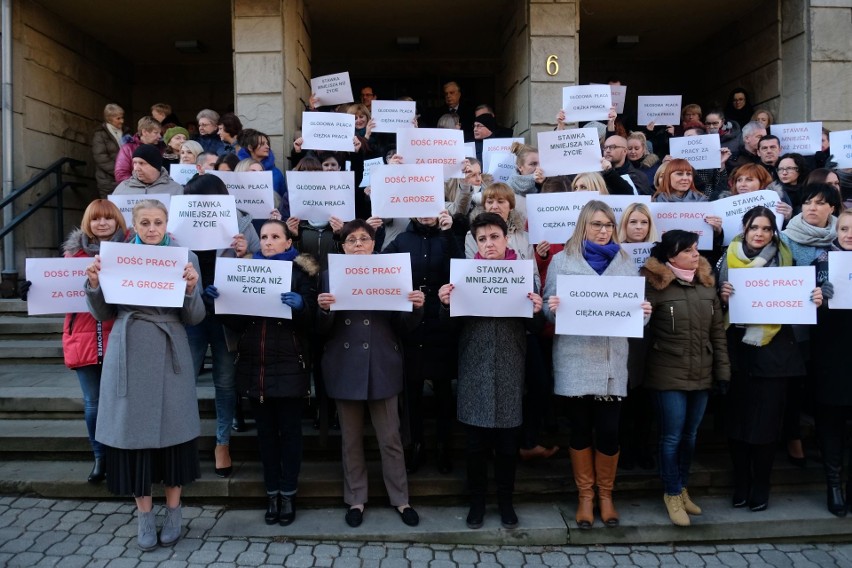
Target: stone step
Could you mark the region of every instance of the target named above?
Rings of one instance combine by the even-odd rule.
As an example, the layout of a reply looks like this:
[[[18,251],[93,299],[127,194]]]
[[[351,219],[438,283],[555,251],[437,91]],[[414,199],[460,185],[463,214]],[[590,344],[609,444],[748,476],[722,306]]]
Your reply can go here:
[[[0,341],[0,359],[4,364],[59,363],[63,362],[63,355],[61,338],[57,339],[43,339],[39,340],[19,339]]]
[[[3,340],[27,338],[28,339],[60,339],[63,331],[64,318],[60,317],[41,317],[35,318],[0,315],[0,344]]]
[[[0,314],[27,316],[27,303],[17,298],[12,299],[0,299]]]

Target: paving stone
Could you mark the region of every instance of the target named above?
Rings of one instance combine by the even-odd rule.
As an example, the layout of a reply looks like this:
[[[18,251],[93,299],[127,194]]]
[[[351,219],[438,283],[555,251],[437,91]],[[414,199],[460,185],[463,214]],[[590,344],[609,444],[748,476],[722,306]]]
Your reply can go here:
[[[479,554],[475,550],[468,548],[460,548],[452,551],[451,556],[454,561],[461,564],[474,564],[479,561]]]
[[[158,568],[184,568],[188,566],[188,562],[181,560],[170,559],[165,561],[158,564]]]
[[[125,558],[113,558],[106,564],[106,568],[135,568],[139,565],[139,561],[135,559]],[[160,566],[164,566],[161,563]]]
[[[805,550],[802,554],[809,560],[823,566],[829,566],[835,561],[826,551],[818,549],[812,550]]]
[[[385,558],[386,552],[383,546],[371,544],[363,546],[359,552],[359,557],[363,559],[380,560]]]
[[[631,559],[636,565],[641,566],[659,566],[660,564],[659,560],[656,555],[650,552],[634,552],[629,555]]]
[[[63,559],[59,557],[51,556],[45,556],[34,566],[37,568],[48,568],[52,567],[59,566]]]
[[[13,540],[8,541],[0,545],[0,552],[7,552],[15,554],[26,552],[34,543],[33,539],[20,537]]]
[[[678,562],[685,566],[704,566],[705,563],[699,554],[697,554],[694,552],[682,551],[678,551],[674,555]]]
[[[278,542],[272,542],[267,546],[266,551],[268,555],[278,555],[286,557],[293,553],[295,549],[295,544],[288,542],[284,543]]]
[[[725,551],[717,554],[718,559],[726,566],[736,567],[747,566],[747,562],[745,560],[742,555],[737,552],[731,551],[729,552]]]
[[[615,566],[615,560],[610,553],[596,551],[587,553],[586,556],[587,561],[593,566],[600,567],[604,567]]]
[[[496,561],[503,566],[521,566],[524,562],[524,555],[518,550],[506,549],[508,550],[499,550],[496,554]]]
[[[342,556],[337,558],[336,558],[332,564],[333,568],[360,568],[361,564],[361,559],[357,557],[351,556]]]
[[[267,558],[267,554],[265,552],[251,551],[247,551],[237,556],[236,563],[240,566],[258,566],[266,562]]]
[[[303,555],[291,554],[286,560],[284,565],[289,568],[309,568],[314,565],[314,557],[310,555]]]
[[[29,568],[38,563],[44,556],[42,553],[30,552],[21,552],[10,558],[7,564],[8,567],[17,567],[17,566]]]
[[[819,568],[819,565],[815,563],[810,561],[806,558],[802,552],[792,552],[787,555],[793,563],[796,568]]]
[[[421,546],[412,546],[406,550],[405,557],[410,561],[430,562],[433,558],[433,551],[429,548]]]

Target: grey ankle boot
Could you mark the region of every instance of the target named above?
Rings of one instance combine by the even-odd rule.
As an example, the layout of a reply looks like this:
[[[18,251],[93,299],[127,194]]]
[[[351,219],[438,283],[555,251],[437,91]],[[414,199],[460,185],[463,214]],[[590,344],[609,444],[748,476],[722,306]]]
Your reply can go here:
[[[138,548],[144,551],[154,550],[158,545],[155,516],[154,511],[144,512],[137,510],[138,529],[137,542]]]
[[[180,539],[182,530],[182,515],[181,504],[174,508],[165,507],[166,513],[164,522],[160,532],[160,544],[163,546],[169,546],[173,545]]]

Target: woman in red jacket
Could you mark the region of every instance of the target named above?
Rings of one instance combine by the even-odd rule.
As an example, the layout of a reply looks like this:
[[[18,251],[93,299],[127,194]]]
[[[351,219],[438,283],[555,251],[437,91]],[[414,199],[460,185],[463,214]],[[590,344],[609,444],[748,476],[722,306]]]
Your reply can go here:
[[[85,420],[94,456],[94,465],[87,479],[91,483],[99,483],[105,479],[104,448],[94,439],[97,420],[100,384],[103,356],[107,347],[107,341],[113,321],[98,322],[88,313],[66,313],[63,332],[63,350],[66,367],[76,370],[83,395]],[[124,218],[117,206],[106,199],[96,199],[85,209],[80,228],[71,232],[63,246],[64,257],[93,257],[99,253],[100,243],[105,241],[124,242],[127,231]]]

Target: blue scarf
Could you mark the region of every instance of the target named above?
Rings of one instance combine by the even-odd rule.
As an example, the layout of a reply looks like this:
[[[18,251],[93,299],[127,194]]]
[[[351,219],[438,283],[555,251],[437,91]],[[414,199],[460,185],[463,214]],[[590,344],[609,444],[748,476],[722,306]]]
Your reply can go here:
[[[583,257],[598,275],[602,275],[613,259],[620,251],[620,246],[612,241],[605,245],[599,245],[584,239],[583,244]]]
[[[299,254],[297,249],[291,246],[291,248],[281,253],[268,257],[264,256],[261,251],[255,252],[252,257],[253,259],[276,260],[292,261]]]
[[[166,233],[164,237],[160,243],[154,246],[170,246],[171,242],[170,234]],[[148,244],[143,242],[140,238],[138,234],[135,234],[133,244]]]

